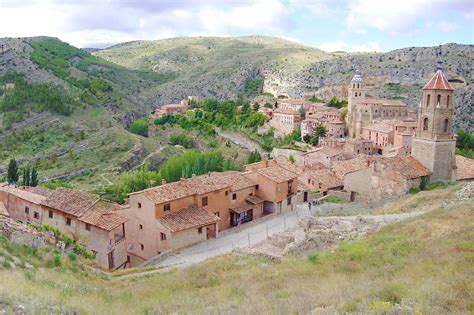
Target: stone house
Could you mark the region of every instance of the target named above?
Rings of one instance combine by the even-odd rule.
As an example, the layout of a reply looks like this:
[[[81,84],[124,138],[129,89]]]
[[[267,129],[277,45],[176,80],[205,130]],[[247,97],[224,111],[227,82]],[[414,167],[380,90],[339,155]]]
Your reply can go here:
[[[304,161],[304,165],[311,165],[317,163],[323,164],[327,168],[331,168],[333,163],[336,161],[340,161],[344,160],[343,150],[332,147],[328,147],[319,147],[312,151],[306,152],[303,156]]]
[[[388,158],[382,157],[374,158],[370,159],[370,161],[367,167],[346,173],[343,180],[345,190],[351,193],[351,200],[370,202],[375,202],[402,196],[406,194],[410,188],[419,188],[422,178],[429,176],[429,172],[422,164],[412,157],[392,157]]]
[[[342,179],[336,175],[337,174],[320,163],[317,163],[312,165],[303,167],[303,171],[299,177],[299,180],[307,187],[309,191],[327,193],[328,190],[342,190],[343,186]]]
[[[390,147],[393,145],[394,137],[394,131],[392,127],[384,122],[375,122],[363,128],[362,138],[372,141],[375,152],[381,155]]]
[[[275,134],[278,136],[283,136],[289,134],[294,130],[300,128],[301,124],[301,115],[298,111],[278,109],[273,111],[272,115],[272,119],[270,120],[269,125],[275,129]]]
[[[96,255],[96,260],[101,267],[109,269],[116,269],[125,267],[128,261],[127,256],[125,237],[125,224],[128,219],[117,214],[118,205],[102,201],[98,196],[84,192],[63,188],[55,190],[50,190],[39,187],[14,187],[2,186],[0,190],[0,200],[6,207],[11,218],[27,223],[46,224],[53,226],[68,234],[75,240],[84,245]]]
[[[170,104],[164,105],[157,109],[154,114],[156,118],[160,118],[166,116],[173,116],[179,114],[185,113],[188,108],[188,102],[187,100],[183,100],[178,104]]]
[[[363,154],[368,155],[372,155],[373,153],[373,141],[364,139],[362,138],[353,138],[355,139],[350,139],[344,143],[344,152],[348,154],[354,155]]]

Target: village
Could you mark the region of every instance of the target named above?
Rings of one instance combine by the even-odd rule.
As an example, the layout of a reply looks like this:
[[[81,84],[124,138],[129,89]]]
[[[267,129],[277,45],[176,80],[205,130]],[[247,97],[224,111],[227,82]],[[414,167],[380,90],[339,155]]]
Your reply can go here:
[[[50,225],[68,234],[94,254],[97,264],[104,269],[113,270],[138,266],[159,256],[217,238],[226,230],[240,229],[250,222],[257,222],[265,217],[277,216],[294,211],[299,207],[312,207],[322,200],[331,196],[350,202],[365,204],[395,199],[423,186],[438,181],[470,180],[474,178],[474,164],[472,160],[455,154],[456,139],[453,131],[454,107],[454,88],[445,75],[440,61],[435,73],[422,89],[423,97],[417,113],[413,112],[400,100],[376,99],[367,97],[363,76],[358,70],[348,84],[347,110],[299,99],[279,98],[271,108],[263,107],[258,110],[270,117],[261,130],[272,128],[277,138],[301,129],[301,138],[315,136],[322,127],[325,131],[314,146],[305,146],[305,150],[275,149],[259,162],[245,165],[243,171],[213,172],[169,183],[164,181],[158,186],[131,193],[124,205],[108,202],[91,193],[67,188],[52,190],[40,187],[17,186],[4,184],[0,186],[0,223]],[[190,97],[180,103],[161,106],[155,113],[157,118],[184,113],[196,97]]]

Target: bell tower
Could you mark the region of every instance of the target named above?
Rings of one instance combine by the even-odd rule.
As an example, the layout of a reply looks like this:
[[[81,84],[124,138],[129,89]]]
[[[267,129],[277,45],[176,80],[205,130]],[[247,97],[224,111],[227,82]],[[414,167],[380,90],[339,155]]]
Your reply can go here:
[[[442,61],[439,59],[436,72],[431,79],[423,88],[423,97],[418,110],[418,116],[417,129],[415,135],[412,140],[412,156],[420,162],[432,173],[430,177],[430,182],[455,179],[456,164],[455,161],[455,140],[452,128],[454,115],[454,105],[453,94],[454,90],[443,72]]]
[[[357,111],[356,106],[359,102],[365,98],[365,92],[363,79],[359,70],[357,69],[354,76],[351,81],[349,86],[348,93],[348,103],[347,122],[348,130],[350,138],[355,138],[356,136]]]

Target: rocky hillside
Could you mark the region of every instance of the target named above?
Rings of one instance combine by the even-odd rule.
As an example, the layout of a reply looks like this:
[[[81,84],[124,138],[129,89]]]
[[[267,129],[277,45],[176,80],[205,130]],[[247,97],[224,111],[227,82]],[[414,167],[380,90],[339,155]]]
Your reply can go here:
[[[93,53],[96,55],[132,69],[151,70],[175,79],[158,87],[153,87],[147,90],[145,99],[149,106],[157,105],[179,100],[187,95],[196,95],[201,97],[234,98],[246,92],[246,81],[263,79],[263,91],[277,96],[304,97],[315,94],[320,97],[327,99],[335,95],[342,98],[347,96],[347,85],[357,67],[361,70],[368,84],[369,94],[375,97],[399,98],[405,101],[411,108],[415,109],[420,100],[420,88],[429,80],[435,69],[438,47],[406,48],[379,54],[361,54],[329,53],[278,38],[259,36],[224,38],[203,37],[170,39],[154,41],[138,41],[121,44]],[[442,46],[442,51],[446,73],[456,88],[456,127],[473,130],[474,79],[472,66],[474,58],[474,45],[447,44]]]

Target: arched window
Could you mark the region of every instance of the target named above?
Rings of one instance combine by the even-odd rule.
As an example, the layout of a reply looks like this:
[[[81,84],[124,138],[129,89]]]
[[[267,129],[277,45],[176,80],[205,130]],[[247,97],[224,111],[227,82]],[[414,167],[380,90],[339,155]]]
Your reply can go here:
[[[358,82],[357,87],[358,89],[360,86]]]
[[[425,117],[423,121],[423,130],[428,130],[428,118]]]
[[[439,93],[437,96],[437,104],[436,105],[440,104],[441,102],[441,96]]]
[[[450,97],[448,94],[447,98],[447,102],[446,103],[448,109],[449,107]]]
[[[355,96],[357,97],[357,92],[355,92]]]
[[[430,94],[428,94],[427,96],[426,103],[427,108],[430,104]]]
[[[449,122],[450,121],[446,118],[444,122],[444,132],[448,132]]]

